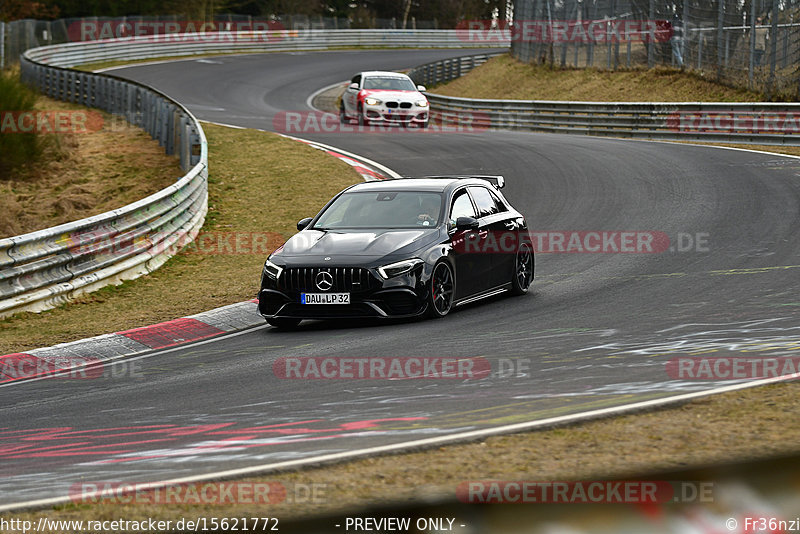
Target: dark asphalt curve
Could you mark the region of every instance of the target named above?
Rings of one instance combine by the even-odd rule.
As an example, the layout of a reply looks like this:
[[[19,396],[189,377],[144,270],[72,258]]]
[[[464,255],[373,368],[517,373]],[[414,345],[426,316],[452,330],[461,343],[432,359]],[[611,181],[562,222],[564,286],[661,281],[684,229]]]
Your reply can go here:
[[[724,357],[798,356],[800,344],[800,160],[766,154],[683,145],[503,131],[455,133],[393,130],[381,133],[299,134],[366,156],[408,175],[456,172],[503,173],[507,179],[506,195],[527,217],[534,232],[660,231],[670,237],[670,248],[658,253],[538,253],[533,293],[522,297],[500,297],[459,309],[443,320],[366,324],[310,323],[289,334],[265,327],[119,364],[119,372],[97,380],[48,380],[0,387],[0,503],[63,495],[81,481],[154,481],[317,456],[578,412],[718,387],[731,381],[698,380],[668,372],[670,359],[703,354]],[[305,101],[313,91],[367,69],[401,69],[458,53],[451,51],[345,51],[224,57],[127,68],[114,73],[154,85],[185,104],[202,119],[270,130],[276,112],[307,109]],[[272,366],[278,359],[297,356],[486,358],[494,369],[489,377],[471,380],[286,380],[276,377]]]

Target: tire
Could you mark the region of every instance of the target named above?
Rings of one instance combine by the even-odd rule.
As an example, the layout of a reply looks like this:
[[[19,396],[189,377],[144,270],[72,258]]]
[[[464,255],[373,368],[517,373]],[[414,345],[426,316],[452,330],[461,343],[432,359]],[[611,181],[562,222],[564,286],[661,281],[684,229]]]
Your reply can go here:
[[[358,125],[362,127],[370,125],[369,121],[364,117],[363,109],[359,106],[358,111]]]
[[[453,270],[446,261],[439,261],[434,266],[430,281],[430,285],[427,298],[428,306],[427,312],[430,317],[439,318],[446,316],[452,308],[453,301],[454,297],[455,281]]]
[[[270,318],[265,321],[270,325],[281,330],[291,330],[297,327],[301,321],[300,319],[284,318]]]
[[[425,121],[425,122],[420,123],[419,126],[420,129],[424,129],[428,128],[429,121]]]
[[[350,122],[349,118],[347,117],[343,103],[340,103],[339,116],[340,122],[343,124],[349,124]]]
[[[511,292],[515,295],[523,295],[527,293],[533,280],[534,272],[534,257],[531,247],[526,243],[522,243],[519,248],[516,255],[511,284]]]

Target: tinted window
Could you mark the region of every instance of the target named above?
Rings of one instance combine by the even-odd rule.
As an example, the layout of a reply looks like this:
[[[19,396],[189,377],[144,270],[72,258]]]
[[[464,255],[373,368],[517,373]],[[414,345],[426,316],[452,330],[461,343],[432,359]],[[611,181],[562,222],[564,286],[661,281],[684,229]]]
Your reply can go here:
[[[352,78],[351,83],[356,83],[360,85],[361,80],[361,76],[359,73]]]
[[[455,223],[458,217],[476,217],[476,214],[466,189],[463,189],[456,193],[453,202],[451,210],[450,222],[453,227]]]
[[[408,192],[387,191],[383,192],[348,192],[341,195],[322,213],[314,225],[315,229],[366,228],[401,228],[434,227],[439,223],[442,200],[441,194],[430,192]]]
[[[497,213],[500,211],[488,189],[481,187],[469,187],[470,193],[472,195],[478,210],[479,217],[483,217]]]
[[[503,212],[508,211],[508,207],[506,205],[495,192],[490,190],[490,193],[495,202],[499,212]]]
[[[392,77],[381,77],[373,76],[365,79],[363,89],[382,90],[398,90],[415,91],[416,88],[408,78]]]

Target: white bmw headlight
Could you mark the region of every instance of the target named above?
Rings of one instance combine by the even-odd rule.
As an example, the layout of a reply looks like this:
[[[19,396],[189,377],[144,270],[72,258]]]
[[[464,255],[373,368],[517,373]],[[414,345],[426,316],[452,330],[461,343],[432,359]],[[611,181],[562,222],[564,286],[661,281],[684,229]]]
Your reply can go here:
[[[404,274],[409,272],[419,265],[425,262],[418,258],[412,258],[414,259],[405,260],[380,267],[377,269],[383,278],[387,279]]]
[[[419,107],[428,107],[428,103],[427,100],[419,100],[421,101],[417,101],[416,104]]]
[[[364,102],[365,102],[365,104],[372,106],[378,105],[382,102],[381,101],[375,98],[366,98]]]

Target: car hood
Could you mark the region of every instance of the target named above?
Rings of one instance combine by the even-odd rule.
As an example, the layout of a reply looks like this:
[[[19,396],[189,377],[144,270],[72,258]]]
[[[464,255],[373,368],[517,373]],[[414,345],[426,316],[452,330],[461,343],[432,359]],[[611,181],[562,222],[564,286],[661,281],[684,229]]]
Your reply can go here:
[[[318,258],[330,257],[335,260],[350,257],[368,257],[379,259],[389,255],[411,253],[435,241],[440,233],[437,227],[427,229],[410,229],[406,230],[388,229],[384,230],[376,229],[361,231],[352,231],[318,230],[308,229],[296,234],[285,243],[279,254],[280,257],[296,259],[296,257],[311,260]]]
[[[376,98],[382,101],[403,99],[408,100],[423,99],[426,97],[417,91],[393,90],[361,90],[361,98],[368,98],[366,97]]]

